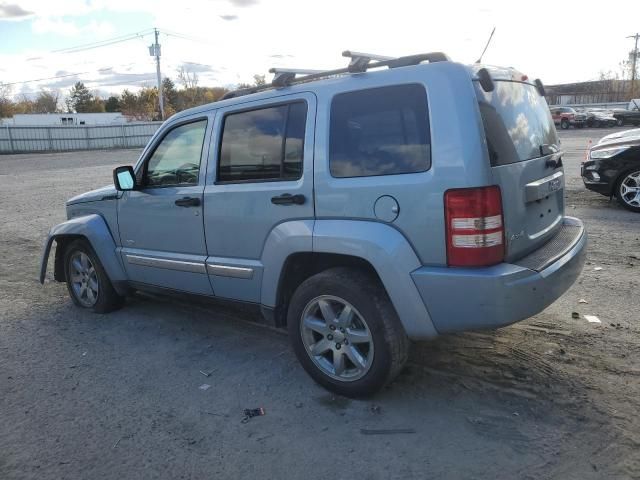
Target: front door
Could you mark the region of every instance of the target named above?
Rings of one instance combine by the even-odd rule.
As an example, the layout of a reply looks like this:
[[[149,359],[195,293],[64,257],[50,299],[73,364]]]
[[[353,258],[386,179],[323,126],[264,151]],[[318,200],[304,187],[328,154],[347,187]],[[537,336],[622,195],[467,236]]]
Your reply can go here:
[[[207,267],[216,296],[246,301],[257,302],[260,298],[262,270],[262,253],[266,240],[275,227],[290,220],[312,220],[314,216],[313,181],[313,152],[316,97],[308,92],[223,108],[217,111],[214,139],[204,196],[205,229],[208,254]]]
[[[169,127],[161,134],[144,159],[137,167],[136,176],[140,187],[133,191],[126,191],[118,202],[118,221],[122,248],[121,255],[130,280],[144,284],[211,296],[212,290],[205,270],[206,246],[204,237],[203,216],[204,167],[202,158],[206,158],[205,139],[209,119],[198,117]]]

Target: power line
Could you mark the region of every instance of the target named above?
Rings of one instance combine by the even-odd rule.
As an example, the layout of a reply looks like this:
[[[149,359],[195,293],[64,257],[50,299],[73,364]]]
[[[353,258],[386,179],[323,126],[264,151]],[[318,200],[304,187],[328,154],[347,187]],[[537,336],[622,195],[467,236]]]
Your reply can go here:
[[[150,29],[147,29],[141,31],[121,36],[103,40],[61,49],[55,50],[49,53],[74,53],[77,51],[83,51],[110,45],[123,42],[142,37],[149,34],[154,30]]]
[[[80,72],[78,73],[74,73],[56,76],[50,77],[20,81],[8,83],[0,83],[0,85],[4,86],[8,86],[29,83],[38,82],[40,81],[51,80],[76,76],[91,73],[93,72]]]

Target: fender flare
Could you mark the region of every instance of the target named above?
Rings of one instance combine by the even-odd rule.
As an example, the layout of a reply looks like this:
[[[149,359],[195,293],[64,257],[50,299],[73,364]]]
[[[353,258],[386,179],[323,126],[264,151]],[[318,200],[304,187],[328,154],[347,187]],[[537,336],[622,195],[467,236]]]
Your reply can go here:
[[[118,283],[128,280],[120,258],[116,250],[116,244],[106,223],[102,217],[96,214],[90,214],[71,219],[55,226],[50,231],[45,242],[41,261],[39,281],[44,283],[50,251],[54,240],[68,235],[84,237],[90,244],[96,253],[115,289],[120,293]]]
[[[423,266],[412,247],[401,232],[385,223],[355,220],[301,220],[282,223],[273,229],[266,241],[262,256],[264,268],[261,295],[261,304],[267,307],[274,307],[277,303],[278,288],[283,267],[291,254],[309,252],[347,255],[363,259],[373,266],[381,280],[407,334],[411,339],[418,340],[432,338],[438,335],[427,309],[410,273]]]
[[[401,232],[389,225],[379,222],[351,220],[318,220],[315,225],[313,239],[313,252],[344,254],[359,257],[367,261],[373,266],[381,280],[407,334],[413,340],[422,340],[436,337],[438,333],[432,321],[428,311],[410,273],[423,266],[413,248]]]

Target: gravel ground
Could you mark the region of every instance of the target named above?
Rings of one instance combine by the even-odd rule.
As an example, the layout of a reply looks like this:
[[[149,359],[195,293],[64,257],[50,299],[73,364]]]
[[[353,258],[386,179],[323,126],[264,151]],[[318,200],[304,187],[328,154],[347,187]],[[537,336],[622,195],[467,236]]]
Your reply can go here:
[[[414,346],[409,365],[392,386],[367,402],[334,397],[313,383],[299,366],[282,333],[251,323],[255,315],[210,303],[196,304],[176,298],[136,295],[123,310],[101,317],[73,307],[64,286],[49,280],[43,287],[36,280],[42,242],[49,227],[64,220],[64,201],[68,197],[110,182],[112,167],[135,161],[139,150],[0,156],[0,355],[0,479],[158,478],[163,479],[234,478],[432,478],[478,478],[561,479],[640,478],[640,329],[638,322],[640,307],[640,215],[627,212],[612,201],[583,189],[578,170],[589,137],[596,141],[610,130],[562,131],[567,176],[567,213],[584,219],[590,235],[587,265],[575,286],[557,302],[535,317],[502,330],[447,336]],[[417,433],[388,436],[363,436],[360,428],[409,428]],[[266,415],[241,423],[243,408],[265,407]],[[572,316],[572,311],[601,317],[600,326]]]

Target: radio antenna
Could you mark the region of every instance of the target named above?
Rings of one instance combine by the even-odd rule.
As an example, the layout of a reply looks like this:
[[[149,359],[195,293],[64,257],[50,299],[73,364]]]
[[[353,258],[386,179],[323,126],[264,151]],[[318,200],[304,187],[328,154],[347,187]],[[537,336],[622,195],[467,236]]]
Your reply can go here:
[[[484,48],[480,56],[476,62],[474,63],[480,64],[485,53],[493,37],[496,28],[495,25]]]

